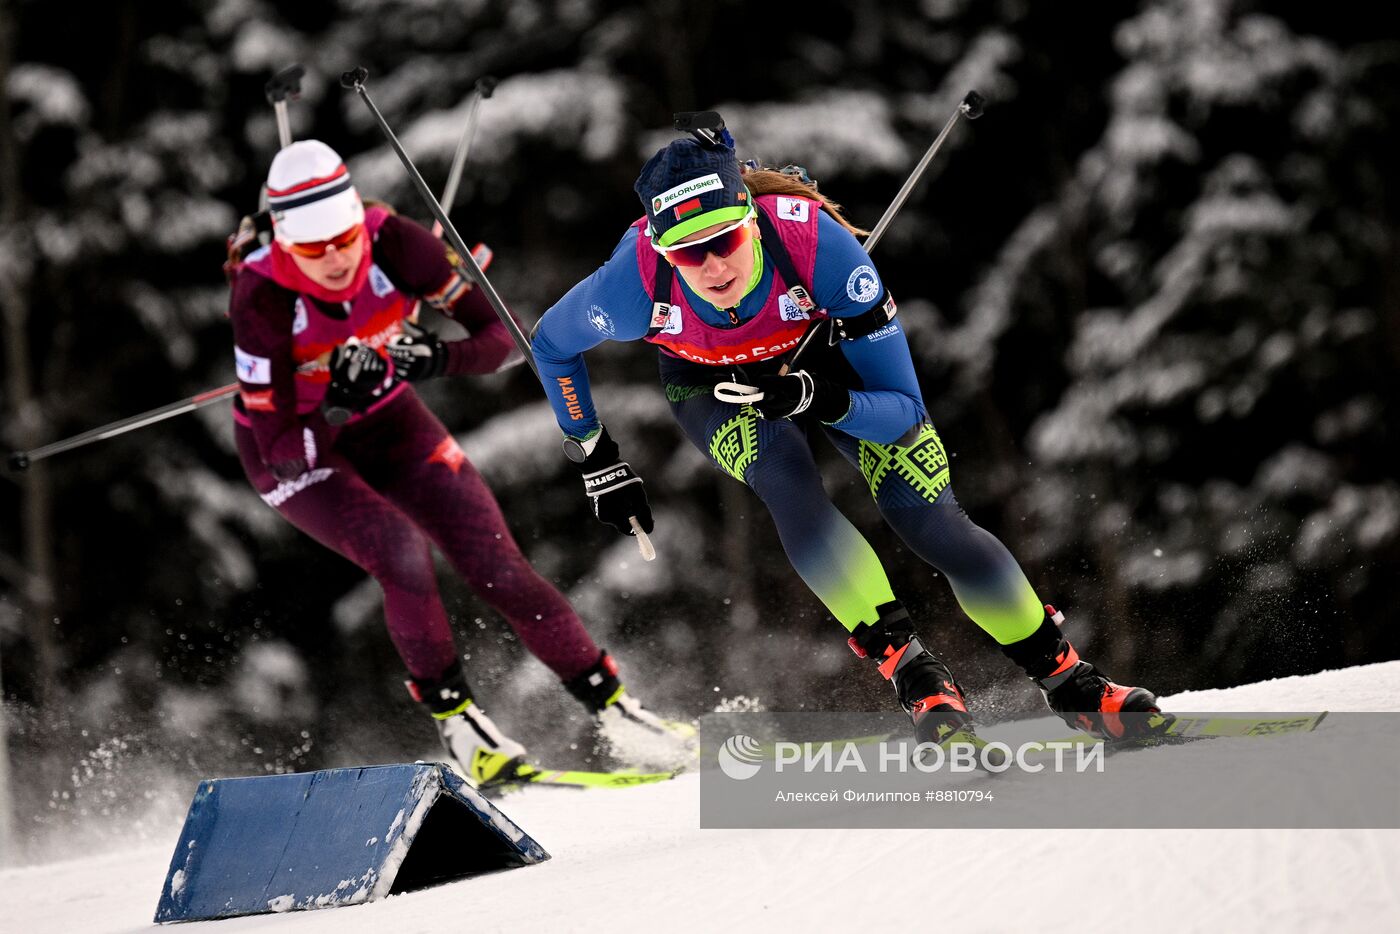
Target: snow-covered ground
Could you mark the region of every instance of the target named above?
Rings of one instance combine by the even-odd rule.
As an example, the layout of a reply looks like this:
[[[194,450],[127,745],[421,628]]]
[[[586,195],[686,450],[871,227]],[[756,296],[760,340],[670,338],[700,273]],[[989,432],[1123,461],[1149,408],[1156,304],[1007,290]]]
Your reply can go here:
[[[965,934],[982,931],[1268,931],[1383,931],[1400,929],[1400,830],[1095,830],[1071,831],[989,830],[699,830],[697,777],[690,774],[668,784],[618,791],[578,792],[540,789],[508,797],[501,806],[554,856],[545,863],[358,906],[181,925],[182,934],[277,931],[343,934],[456,931],[738,931],[843,930],[871,926]],[[175,822],[162,846],[0,871],[0,931],[100,934],[148,930],[179,828]],[[1167,698],[1165,705],[1174,710],[1400,710],[1400,661]]]

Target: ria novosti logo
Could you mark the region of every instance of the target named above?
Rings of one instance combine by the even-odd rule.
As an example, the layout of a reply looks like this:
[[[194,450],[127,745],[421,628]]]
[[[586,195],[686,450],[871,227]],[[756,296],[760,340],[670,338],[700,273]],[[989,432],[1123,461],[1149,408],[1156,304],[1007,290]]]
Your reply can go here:
[[[719,766],[727,777],[737,780],[745,780],[753,777],[760,770],[763,759],[762,746],[758,741],[744,734],[738,734],[728,738],[718,751],[717,758]]]
[[[1024,742],[1014,747],[1000,740],[987,743],[951,742],[945,747],[931,742],[919,742],[912,747],[906,742],[856,740],[796,743],[779,741],[766,746],[747,734],[733,734],[722,745],[715,754],[721,770],[729,778],[741,781],[753,778],[770,759],[775,773],[789,772],[836,774],[847,772],[865,773],[950,772],[958,773],[978,770],[994,774],[1014,768],[1034,774],[1048,768],[1061,773],[1072,767],[1075,772],[1104,771],[1105,744],[1075,739]]]

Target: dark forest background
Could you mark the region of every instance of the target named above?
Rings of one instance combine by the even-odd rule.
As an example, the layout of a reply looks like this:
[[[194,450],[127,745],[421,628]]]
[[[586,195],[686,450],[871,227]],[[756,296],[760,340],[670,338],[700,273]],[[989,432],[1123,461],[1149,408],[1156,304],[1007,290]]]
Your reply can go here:
[[[335,83],[344,68],[367,65],[369,90],[434,189],[443,184],[476,80],[494,75],[453,217],[464,237],[496,249],[491,281],[527,324],[604,259],[638,208],[630,184],[678,110],[718,108],[747,158],[804,165],[856,222],[871,227],[967,90],[988,98],[985,117],[958,127],[875,254],[909,331],[930,412],[953,456],[953,484],[972,517],[1009,543],[1043,597],[1066,610],[1079,647],[1120,679],[1171,693],[1400,657],[1400,489],[1395,466],[1400,317],[1400,43],[1378,5],[1206,0],[1034,4],[1024,0],[774,4],[525,0],[112,2],[75,11],[65,4],[0,3],[0,341],[0,445],[24,450],[232,381],[223,239],[251,209],[278,138],[263,82],[293,61],[310,72],[291,111],[294,136],[322,138],[346,156],[361,192],[428,218],[360,101]],[[372,581],[285,525],[246,485],[233,453],[228,409],[218,406],[48,460],[0,482],[0,649],[15,831],[22,850],[47,856],[69,825],[107,814],[127,833],[178,816],[197,776],[401,760],[432,753],[433,730],[405,695]],[[604,346],[588,357],[602,414],[647,483],[657,517],[655,564],[593,520],[529,370],[434,384],[423,393],[491,482],[526,552],[570,597],[645,702],[678,716],[755,703],[771,709],[888,707],[887,686],[849,654],[841,631],[788,567],[761,504],[686,445],[667,414],[649,346]],[[860,477],[824,450],[828,490],[884,555],[896,589],[969,690],[973,711],[989,721],[1036,709],[1038,695],[958,609],[944,583],[880,524]],[[552,764],[589,759],[582,711],[445,566],[441,582],[474,685],[497,720]]]

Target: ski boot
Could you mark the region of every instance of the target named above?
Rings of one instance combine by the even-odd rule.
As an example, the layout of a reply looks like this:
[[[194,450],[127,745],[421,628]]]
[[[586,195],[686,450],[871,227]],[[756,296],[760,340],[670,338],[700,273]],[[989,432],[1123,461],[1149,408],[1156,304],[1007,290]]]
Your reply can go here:
[[[588,669],[564,683],[565,688],[589,709],[596,718],[599,734],[611,753],[627,765],[644,764],[653,767],[682,768],[688,765],[698,752],[698,733],[693,724],[661,718],[644,707],[627,690],[618,678],[618,663],[604,650],[598,660]]]
[[[873,625],[862,623],[856,626],[848,643],[857,656],[877,661],[879,673],[893,684],[900,704],[912,719],[916,741],[944,746],[961,741],[980,746],[962,694],[945,662],[925,649],[914,631],[907,611],[896,601],[876,607],[880,619]]]
[[[1018,642],[1001,646],[1003,652],[1021,667],[1041,689],[1049,707],[1072,727],[1109,742],[1140,739],[1161,731],[1170,724],[1170,716],[1149,716],[1160,713],[1155,696],[1147,689],[1116,684],[1105,674],[1081,658],[1059,629],[1065,615],[1046,604],[1044,620],[1032,634]]]
[[[409,680],[405,682],[412,697],[427,707],[433,717],[441,742],[458,774],[474,786],[484,790],[510,784],[520,772],[530,770],[524,759],[526,751],[522,745],[506,736],[473,700],[460,663],[456,663],[438,680]]]

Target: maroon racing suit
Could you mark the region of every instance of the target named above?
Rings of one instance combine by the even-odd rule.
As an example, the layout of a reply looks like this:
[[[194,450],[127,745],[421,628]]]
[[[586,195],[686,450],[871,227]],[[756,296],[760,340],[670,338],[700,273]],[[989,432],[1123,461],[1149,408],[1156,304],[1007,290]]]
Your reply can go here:
[[[358,275],[359,288],[333,302],[298,280],[276,243],[251,253],[235,273],[230,304],[241,393],[234,405],[236,443],[244,470],[260,496],[295,526],[371,574],[383,588],[388,633],[411,675],[418,680],[438,680],[457,662],[454,639],[437,587],[431,548],[433,542],[474,591],[506,618],[526,647],[564,681],[575,677],[596,663],[601,653],[564,597],[530,567],[508,529],[496,499],[453,438],[406,383],[399,383],[338,428],[327,424],[319,406],[329,384],[328,351],[353,336],[378,347],[390,341],[419,297],[455,318],[472,336],[448,343],[447,376],[494,372],[514,345],[479,289],[470,289],[453,271],[442,243],[421,226],[377,207],[366,212],[368,275]],[[279,481],[269,465],[305,460],[301,474]]]

